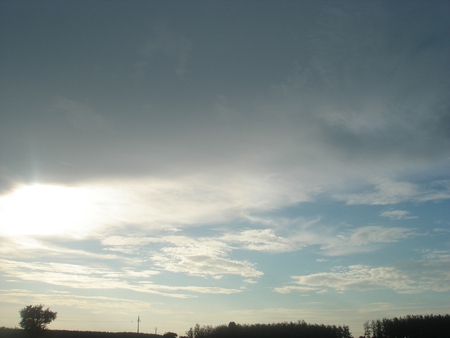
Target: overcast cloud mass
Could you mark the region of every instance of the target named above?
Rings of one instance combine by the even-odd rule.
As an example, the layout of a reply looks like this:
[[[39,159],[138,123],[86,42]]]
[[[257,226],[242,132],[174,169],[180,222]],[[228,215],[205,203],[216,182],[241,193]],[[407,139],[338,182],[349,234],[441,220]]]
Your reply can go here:
[[[248,1],[242,2],[212,1],[39,1],[1,1],[0,6],[0,296],[0,326],[17,326],[19,309],[28,304],[43,303],[59,313],[51,328],[134,332],[136,316],[140,315],[142,332],[176,332],[181,336],[194,324],[263,323],[303,320],[314,323],[348,325],[355,336],[361,334],[366,320],[410,314],[447,313],[450,300],[450,37],[450,4],[445,1]]]

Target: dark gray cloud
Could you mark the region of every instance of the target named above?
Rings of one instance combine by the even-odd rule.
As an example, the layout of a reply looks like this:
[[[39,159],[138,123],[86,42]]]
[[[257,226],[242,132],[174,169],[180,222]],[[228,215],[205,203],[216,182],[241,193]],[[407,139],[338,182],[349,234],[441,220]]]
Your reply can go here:
[[[280,30],[292,33],[274,39],[275,34],[256,19],[244,27],[241,33],[223,40],[203,40],[204,30],[211,29],[221,36],[219,29],[225,23],[220,20],[208,27],[197,22],[180,30],[182,24],[162,21],[152,22],[130,40],[130,30],[118,35],[116,44],[126,49],[133,62],[117,63],[115,75],[107,79],[105,70],[97,62],[76,67],[80,75],[76,75],[48,56],[51,50],[57,51],[63,47],[45,42],[46,53],[34,57],[36,65],[26,64],[25,69],[48,68],[51,75],[61,74],[65,79],[58,88],[40,75],[30,79],[41,96],[29,95],[34,88],[23,89],[26,100],[7,100],[2,115],[2,178],[6,187],[9,180],[85,181],[105,177],[174,176],[196,174],[210,175],[254,172],[279,175],[285,181],[302,180],[323,189],[348,178],[370,179],[377,175],[394,177],[405,170],[421,170],[439,165],[448,159],[450,146],[449,93],[450,86],[448,66],[449,44],[445,32],[449,27],[438,5],[425,8],[419,4],[405,7],[383,3],[360,6],[349,11],[346,4],[325,3],[320,6],[304,6],[305,22],[280,21]],[[94,60],[100,48],[105,47],[111,60],[117,55],[106,45],[97,47],[90,45]],[[17,70],[21,66],[7,53],[3,63]],[[139,61],[146,70],[136,79],[133,68]],[[248,38],[257,35],[265,36],[264,45]],[[32,42],[25,38],[19,48],[31,48]],[[82,37],[77,47],[87,46],[86,37]],[[275,9],[274,17],[290,8]],[[71,56],[75,59],[82,52],[76,49]],[[285,65],[277,70],[281,59]],[[7,71],[5,80],[13,76]],[[31,61],[31,54],[22,56]],[[268,76],[255,77],[258,72]]]

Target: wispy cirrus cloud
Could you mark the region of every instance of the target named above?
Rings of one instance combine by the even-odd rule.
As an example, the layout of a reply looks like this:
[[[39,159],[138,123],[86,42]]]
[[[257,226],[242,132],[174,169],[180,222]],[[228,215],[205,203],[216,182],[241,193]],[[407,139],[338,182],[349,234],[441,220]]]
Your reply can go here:
[[[266,226],[270,224],[271,228],[244,229],[237,231],[230,231],[218,238],[228,243],[232,246],[241,249],[255,251],[263,251],[277,253],[298,251],[308,247],[315,247],[318,254],[330,256],[350,255],[362,252],[369,252],[379,250],[382,245],[407,239],[416,236],[416,230],[402,227],[364,226],[353,228],[341,228],[335,225],[323,225],[318,218],[311,220],[297,219],[291,220],[280,218],[268,218],[264,220],[253,217],[253,221],[257,220]]]
[[[423,255],[427,260],[431,261],[435,260],[440,261],[450,261],[450,250],[436,250],[438,249],[432,250],[428,249],[426,250],[422,250]]]
[[[172,61],[175,65],[175,72],[179,77],[183,77],[188,71],[187,67],[193,44],[185,35],[175,34],[168,29],[163,23],[153,24],[151,36],[140,48],[140,53],[142,58],[139,62],[135,64],[135,67],[140,70],[145,69],[151,66],[158,54],[170,59],[174,59]]]
[[[226,275],[235,275],[253,279],[261,276],[266,272],[258,270],[255,264],[245,260],[236,260],[230,258],[235,250],[256,251],[275,253],[293,252],[301,250],[307,247],[312,247],[318,255],[337,256],[350,255],[363,252],[370,252],[378,250],[387,244],[407,239],[416,235],[415,230],[406,228],[396,227],[369,226],[358,228],[340,230],[318,224],[311,229],[311,222],[305,221],[306,227],[299,229],[291,224],[289,228],[286,228],[287,220],[279,220],[285,225],[278,233],[275,229],[260,228],[244,229],[235,231],[218,229],[209,236],[193,237],[186,234],[175,235],[171,234],[167,235],[132,237],[113,236],[102,239],[102,244],[105,250],[122,253],[126,256],[138,257],[143,255],[149,259],[160,269],[167,271],[195,276],[219,278]],[[276,222],[276,218],[268,222]]]
[[[26,260],[31,257],[46,259],[54,257],[70,257],[72,261],[87,259],[92,259],[102,265],[109,265],[113,261],[121,267],[118,273],[131,277],[145,277],[146,269],[142,269],[144,260],[151,261],[155,269],[193,276],[213,277],[217,279],[231,275],[240,276],[245,280],[257,281],[265,272],[258,269],[256,264],[249,261],[232,259],[232,253],[236,250],[256,251],[278,253],[299,251],[307,247],[313,247],[317,254],[329,256],[349,255],[362,252],[371,252],[379,249],[386,244],[406,239],[415,235],[415,230],[397,227],[393,228],[377,226],[369,226],[357,228],[340,228],[320,224],[320,218],[310,219],[296,219],[242,216],[250,222],[251,228],[233,230],[225,228],[212,231],[210,235],[200,237],[188,235],[188,231],[167,231],[156,228],[152,230],[145,226],[134,227],[133,232],[141,235],[121,236],[117,229],[110,229],[110,235],[105,231],[99,239],[90,238],[102,245],[97,252],[69,248],[52,243],[52,239],[27,237],[10,238],[4,237],[3,254],[19,251],[20,255],[14,254],[14,258]],[[105,279],[106,274],[98,270],[99,277],[91,271],[82,273],[74,279],[65,273],[58,272],[49,265],[46,271],[34,270],[33,277],[46,282],[55,281],[66,286],[77,287],[77,278],[83,281],[84,286],[98,284],[105,288],[115,287],[132,290],[133,285],[118,283],[113,279]],[[162,292],[160,288],[152,284],[142,290],[150,292]],[[35,268],[35,266],[23,265],[23,270]],[[101,278],[104,278],[103,284],[96,281]],[[75,242],[82,243],[83,239],[73,240]],[[66,238],[63,243],[72,243]],[[19,278],[24,278],[25,274],[21,274]],[[112,277],[111,271],[107,277]],[[264,224],[264,228],[257,227]]]
[[[418,217],[416,216],[412,216],[410,212],[405,210],[388,210],[390,211],[385,211],[380,213],[380,216],[389,218],[390,219],[394,220],[409,219],[414,219]]]
[[[393,228],[378,226],[366,226],[345,231],[325,238],[321,244],[321,253],[328,256],[334,256],[349,255],[359,253],[376,251],[386,244],[400,241],[417,235],[414,229],[397,227]]]
[[[141,270],[135,271],[130,268],[118,269],[111,269],[64,263],[28,262],[14,261],[1,259],[0,264],[5,275],[9,278],[20,280],[39,282],[53,285],[69,287],[73,289],[90,289],[94,290],[99,289],[112,290],[116,289],[127,290],[143,293],[147,293],[176,298],[191,298],[200,293],[227,294],[242,292],[238,289],[204,286],[179,286],[156,284],[148,279],[160,272],[151,270]]]
[[[215,278],[222,278],[223,275],[237,275],[248,278],[249,277],[259,277],[263,275],[263,272],[257,270],[252,263],[245,261],[241,261],[218,257],[213,257],[205,255],[192,255],[180,254],[177,249],[169,248],[163,249],[164,255],[153,255],[152,259],[158,267],[162,268],[167,271],[176,272],[182,272],[189,275],[200,276],[211,276]]]
[[[0,237],[0,253],[5,257],[21,259],[39,258],[45,260],[53,259],[57,257],[59,258],[75,260],[83,260],[87,259],[91,261],[114,261],[112,260],[128,261],[127,257],[119,256],[111,253],[99,251],[98,252],[85,249],[73,249],[63,245],[71,244],[75,246],[79,246],[84,242],[75,240],[76,241],[65,240],[62,245],[55,241],[54,243],[54,237],[32,237],[34,236],[12,238],[12,237]]]
[[[365,245],[371,243],[389,243],[398,241],[398,240],[407,238],[415,235],[415,231],[413,229],[397,227],[392,228],[379,226],[367,226],[359,228],[352,231],[348,237],[350,244],[361,245]]]
[[[128,253],[142,250],[146,251],[145,245],[153,243],[161,248],[157,251],[154,249],[147,252],[149,258],[157,267],[166,271],[185,274],[193,276],[200,276],[211,277],[220,279],[223,275],[237,275],[246,278],[254,278],[262,276],[263,272],[257,270],[254,264],[247,261],[232,260],[228,256],[232,248],[226,242],[214,237],[203,237],[197,238],[180,235],[170,235],[149,238],[145,237],[138,239],[126,237],[124,238],[117,236],[103,240],[106,249],[116,251]]]
[[[184,236],[169,236],[163,240],[168,244],[159,253],[154,255],[152,258],[156,265],[166,270],[174,272],[182,272],[190,275],[211,276],[216,278],[220,278],[224,275],[238,275],[244,277],[259,277],[264,274],[255,268],[253,264],[247,261],[240,261],[229,259],[227,254],[231,249],[225,242],[206,237],[200,238],[191,238]]]
[[[437,181],[428,186],[423,186],[414,183],[403,181],[395,181],[387,179],[384,179],[375,184],[374,191],[370,191],[359,193],[336,195],[335,199],[344,201],[350,205],[368,204],[369,205],[382,205],[397,204],[403,202],[418,202],[420,203],[437,200],[450,199],[450,190],[446,181]]]
[[[447,255],[438,257],[430,256],[425,260],[413,261],[407,264],[403,264],[396,266],[375,267],[363,265],[354,265],[346,267],[337,267],[332,271],[299,276],[291,276],[292,284],[275,288],[274,291],[279,293],[302,292],[326,292],[332,290],[339,292],[390,289],[399,293],[419,293],[427,291],[442,292],[446,292],[450,291],[450,287],[448,283],[450,276],[450,261]]]
[[[231,232],[224,234],[221,238],[223,241],[237,245],[242,249],[253,251],[279,252],[286,252],[299,250],[301,247],[301,243],[295,243],[295,240],[290,239],[290,238],[277,235],[274,229],[247,229],[237,232]]]
[[[234,230],[219,228],[211,232],[210,236],[192,237],[186,233],[174,234],[160,234],[156,236],[114,236],[102,238],[103,249],[128,254],[144,253],[150,257],[161,267],[170,271],[183,272],[190,274],[211,275],[232,274],[255,277],[261,274],[252,268],[248,262],[228,261],[228,256],[235,250],[257,251],[275,253],[279,253],[299,251],[307,247],[314,247],[318,254],[330,256],[350,255],[355,253],[376,251],[386,244],[408,239],[417,235],[415,229],[399,227],[365,226],[354,228],[343,228],[321,224],[319,219],[310,220],[300,219],[290,220],[283,218],[257,218],[252,218],[253,227]],[[259,222],[265,225],[272,224],[270,228],[254,227]],[[217,267],[222,264],[223,268]]]
[[[314,291],[318,292],[333,289],[339,292],[351,290],[360,290],[360,291],[384,288],[392,288],[396,290],[405,290],[410,288],[409,286],[412,282],[409,278],[395,269],[390,267],[386,268],[375,268],[359,265],[355,265],[344,269],[340,268],[333,272],[326,272],[301,276],[291,276],[294,285],[276,288],[275,291],[281,293],[288,293],[294,291],[298,291],[302,292],[309,291]]]
[[[102,115],[94,110],[84,103],[59,96],[57,96],[53,101],[49,109],[57,113],[64,113],[67,121],[74,130],[80,132],[110,132],[112,127],[106,118]]]

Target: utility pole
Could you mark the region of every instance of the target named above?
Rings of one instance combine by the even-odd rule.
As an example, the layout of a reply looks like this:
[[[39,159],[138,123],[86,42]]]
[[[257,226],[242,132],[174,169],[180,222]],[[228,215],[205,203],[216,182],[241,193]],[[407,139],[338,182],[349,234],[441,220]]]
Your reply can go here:
[[[139,333],[139,328],[140,320],[140,316],[138,316],[137,323],[137,333]]]
[[[155,327],[155,336],[157,333],[157,327]]]

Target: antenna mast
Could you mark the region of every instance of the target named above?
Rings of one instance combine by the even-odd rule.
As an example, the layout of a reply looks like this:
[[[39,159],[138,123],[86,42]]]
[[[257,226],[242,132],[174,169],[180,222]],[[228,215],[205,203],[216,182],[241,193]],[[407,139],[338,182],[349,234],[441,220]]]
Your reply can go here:
[[[139,328],[140,320],[140,316],[138,316],[137,323],[137,333],[139,333]]]

